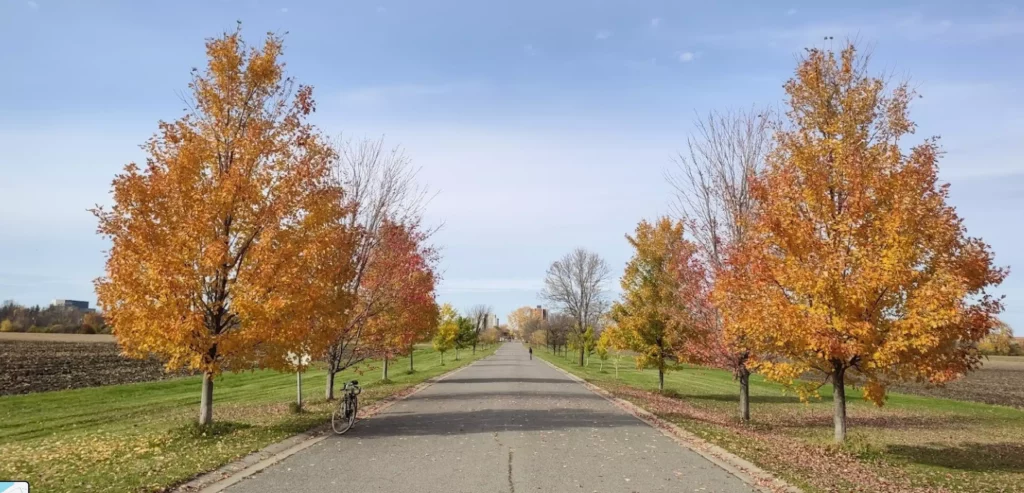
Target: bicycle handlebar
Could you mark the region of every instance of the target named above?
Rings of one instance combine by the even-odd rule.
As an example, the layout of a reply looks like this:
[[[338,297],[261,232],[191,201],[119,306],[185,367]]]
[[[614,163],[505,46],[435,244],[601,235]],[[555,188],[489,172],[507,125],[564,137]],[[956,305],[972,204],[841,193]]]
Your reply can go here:
[[[356,395],[360,394],[362,389],[358,386],[358,381],[354,380],[353,381],[344,383],[342,391],[349,390],[353,390]]]

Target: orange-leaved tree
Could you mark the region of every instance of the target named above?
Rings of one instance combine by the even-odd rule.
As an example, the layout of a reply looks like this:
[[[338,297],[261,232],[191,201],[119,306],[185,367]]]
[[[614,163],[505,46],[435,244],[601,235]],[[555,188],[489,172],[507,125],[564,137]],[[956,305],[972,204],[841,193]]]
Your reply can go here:
[[[532,341],[532,333],[543,329],[543,310],[528,306],[522,306],[509,313],[508,318],[508,328],[518,337],[525,341]]]
[[[664,373],[674,366],[674,362],[690,360],[697,354],[707,337],[706,309],[696,307],[693,301],[701,295],[691,292],[690,282],[702,282],[705,278],[696,256],[696,246],[684,238],[683,223],[663,217],[652,224],[644,220],[639,223],[634,236],[626,238],[636,251],[626,267],[620,282],[623,291],[622,300],[615,303],[611,312],[618,329],[628,334],[618,339],[629,343],[631,349],[638,353],[637,366],[658,369],[660,391],[664,389]]]
[[[317,298],[325,284],[313,266],[331,257],[335,249],[350,243],[346,229],[338,226],[343,194],[330,178],[331,150],[305,118],[315,109],[311,89],[283,76],[282,40],[271,35],[260,48],[248,48],[237,31],[206,42],[208,61],[205,71],[193,70],[191,112],[174,122],[160,122],[158,133],[143,147],[148,154],[146,166],[130,164],[113,181],[113,207],[93,210],[99,221],[98,231],[112,240],[104,277],[95,281],[99,301],[124,353],[136,357],[159,356],[169,369],[188,368],[203,374],[199,424],[212,422],[213,378],[222,371],[261,367],[288,368],[287,355],[321,344],[308,321],[320,314]]]
[[[843,441],[846,433],[846,386],[852,375],[864,388],[864,397],[881,406],[889,382],[908,379],[942,384],[976,367],[980,358],[975,344],[994,326],[1002,301],[986,293],[986,288],[1000,283],[1007,271],[993,266],[992,252],[980,239],[968,237],[962,221],[947,203],[948,187],[937,180],[939,147],[933,138],[905,151],[901,139],[915,130],[907,112],[913,93],[904,83],[888,90],[883,80],[867,74],[866,61],[851,44],[839,52],[813,49],[800,61],[795,77],[786,84],[789,126],[778,128],[765,173],[755,179],[752,189],[759,208],[749,239],[729,256],[730,268],[718,277],[717,293],[731,302],[721,304],[727,327],[758,353],[777,355],[777,361],[762,363],[761,371],[769,378],[796,386],[805,398],[813,388],[803,378],[815,370],[833,384],[835,440]]]
[[[437,250],[425,243],[426,235],[414,227],[386,222],[381,229],[382,239],[380,251],[363,276],[364,289],[363,293],[375,297],[373,308],[366,320],[364,348],[367,352],[383,359],[383,379],[388,379],[388,362],[399,355],[410,355],[410,371],[413,370],[412,353],[415,343],[425,340],[437,324],[437,310],[435,297]]]

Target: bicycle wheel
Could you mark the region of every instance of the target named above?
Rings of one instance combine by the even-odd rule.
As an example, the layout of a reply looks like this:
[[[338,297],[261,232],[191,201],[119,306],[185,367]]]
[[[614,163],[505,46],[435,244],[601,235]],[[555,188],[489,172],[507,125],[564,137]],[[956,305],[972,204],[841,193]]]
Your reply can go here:
[[[333,431],[339,435],[343,434],[349,430],[354,423],[355,407],[352,402],[354,399],[349,395],[345,395],[340,401],[337,409],[332,414],[332,418],[331,422]]]

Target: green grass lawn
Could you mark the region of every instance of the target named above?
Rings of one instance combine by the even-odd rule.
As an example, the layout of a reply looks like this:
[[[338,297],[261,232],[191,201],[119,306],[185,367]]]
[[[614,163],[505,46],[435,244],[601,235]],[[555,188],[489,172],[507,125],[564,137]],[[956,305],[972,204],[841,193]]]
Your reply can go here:
[[[914,395],[892,394],[882,409],[862,399],[860,391],[848,388],[849,441],[842,447],[832,445],[832,406],[830,385],[819,389],[820,399],[802,404],[795,395],[784,393],[782,387],[756,376],[751,378],[751,424],[743,425],[737,418],[738,384],[729,372],[692,366],[666,374],[664,396],[657,393],[657,372],[653,370],[636,371],[632,357],[622,356],[616,378],[613,361],[605,362],[603,372],[596,356],[582,369],[571,354],[568,359],[537,348],[534,353],[548,361],[645,408],[811,491],[1021,491],[1024,487],[1024,409]]]
[[[218,432],[210,436],[196,436],[195,427],[200,395],[200,377],[189,377],[157,382],[120,385],[0,397],[0,478],[30,481],[34,492],[111,491],[155,491],[174,485],[289,436],[315,427],[329,420],[332,405],[324,400],[325,371],[312,369],[303,376],[303,392],[307,411],[297,415],[288,409],[296,394],[296,374],[259,371],[223,375],[214,382],[214,418]],[[363,375],[352,369],[338,374],[337,383],[357,378],[365,389],[359,400],[363,406],[492,353],[494,348],[478,349],[475,356],[463,350],[458,361],[454,360],[454,351],[446,354],[444,367],[439,364],[438,354],[430,348],[415,350],[416,373],[408,374],[408,358],[399,359],[390,366],[389,383],[381,383],[379,363],[362,364]]]

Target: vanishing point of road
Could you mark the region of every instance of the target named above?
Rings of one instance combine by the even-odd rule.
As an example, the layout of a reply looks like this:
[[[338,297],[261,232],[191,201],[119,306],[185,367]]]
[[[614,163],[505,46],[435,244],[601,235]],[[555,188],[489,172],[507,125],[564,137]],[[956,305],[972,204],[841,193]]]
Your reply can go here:
[[[524,346],[508,342],[494,353],[396,404],[372,418],[360,421],[344,436],[332,436],[229,488],[229,492],[415,492],[419,493],[634,492],[752,492],[751,486],[698,455],[536,358],[531,361]]]

